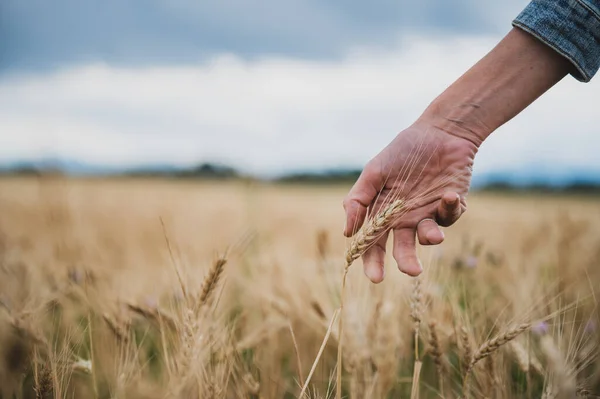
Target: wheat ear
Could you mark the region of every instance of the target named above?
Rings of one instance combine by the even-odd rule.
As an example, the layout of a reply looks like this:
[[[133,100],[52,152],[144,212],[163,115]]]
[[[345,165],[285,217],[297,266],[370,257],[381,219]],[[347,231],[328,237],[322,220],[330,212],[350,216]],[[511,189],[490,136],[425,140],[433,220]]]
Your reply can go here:
[[[34,382],[34,391],[36,399],[42,399],[48,397],[52,397],[53,391],[53,384],[51,371],[48,365],[44,364],[39,372],[35,371]],[[37,363],[35,368],[37,371]]]
[[[474,354],[466,373],[468,374],[479,361],[487,357],[496,351],[501,347],[514,339],[526,330],[530,328],[531,324],[529,323],[523,323],[490,340],[486,341]]]
[[[360,257],[380,236],[391,227],[391,223],[399,217],[405,209],[405,202],[399,199],[392,202],[384,208],[374,217],[367,222],[359,232],[355,235],[346,252],[346,269],[350,267],[354,261]]]
[[[463,351],[462,362],[462,370],[466,375],[466,370],[467,370],[473,358],[472,348],[471,345],[467,329],[463,325],[460,330],[461,338],[460,336]]]
[[[346,285],[347,274],[349,269],[353,262],[357,259],[386,231],[391,228],[392,222],[396,220],[402,213],[405,208],[405,204],[403,200],[397,199],[384,208],[364,225],[360,231],[354,236],[346,252],[346,262],[342,279],[342,287],[341,291],[338,326],[338,335],[339,333],[337,360],[336,387],[336,399],[341,399],[342,369],[343,329],[343,308]]]
[[[411,312],[411,318],[414,323],[414,360],[413,379],[411,395],[411,399],[415,399],[419,397],[419,384],[420,372],[422,364],[419,353],[419,336],[422,319],[422,293],[421,280],[417,277],[414,281],[410,304]]]
[[[126,327],[119,325],[117,321],[111,318],[109,314],[105,313],[102,316],[109,329],[113,333],[118,343],[129,343],[129,335]]]
[[[531,327],[531,323],[523,323],[488,341],[481,345],[479,349],[473,354],[466,370],[463,382],[463,392],[467,398],[468,396],[467,388],[468,389],[469,376],[473,368],[479,361],[488,357],[504,345],[508,343],[525,331]]]
[[[437,332],[437,325],[435,321],[431,321],[429,324],[430,336],[429,340],[429,344],[431,347],[431,355],[433,359],[438,375],[440,393],[442,397],[445,397],[444,392],[444,367],[442,351]]]
[[[226,257],[220,257],[213,263],[212,267],[204,281],[202,285],[201,293],[199,299],[199,307],[209,302],[211,298],[212,294],[216,288],[221,277],[224,267],[227,262]]]

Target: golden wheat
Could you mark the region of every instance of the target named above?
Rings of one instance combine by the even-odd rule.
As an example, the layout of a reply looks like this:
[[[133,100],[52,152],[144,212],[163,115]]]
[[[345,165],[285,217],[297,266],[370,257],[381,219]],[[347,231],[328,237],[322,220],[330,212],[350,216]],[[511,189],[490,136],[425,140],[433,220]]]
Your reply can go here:
[[[600,208],[597,201],[574,198],[473,195],[469,214],[448,232],[442,250],[424,248],[419,251],[427,271],[417,280],[392,272],[381,285],[371,285],[358,270],[344,267],[351,295],[344,296],[344,331],[335,327],[340,311],[339,265],[356,260],[386,229],[365,223],[362,244],[347,244],[338,230],[341,220],[339,201],[347,189],[174,181],[34,179],[0,181],[0,395],[4,397],[117,397],[156,399],[167,397],[270,398],[298,397],[324,399],[340,394],[351,399],[418,396],[422,399],[470,397],[527,398],[597,394],[600,387],[597,319],[600,246]],[[515,320],[546,320],[535,324],[526,340],[501,338]],[[251,236],[222,266],[213,251]],[[496,330],[497,335],[474,351],[475,337]],[[336,347],[343,338],[344,364],[336,362]],[[212,260],[207,272],[192,266]],[[557,358],[545,347],[551,337]],[[555,217],[561,209],[569,209],[568,217]],[[337,372],[344,372],[342,382],[336,386]],[[559,260],[549,247],[559,247]]]

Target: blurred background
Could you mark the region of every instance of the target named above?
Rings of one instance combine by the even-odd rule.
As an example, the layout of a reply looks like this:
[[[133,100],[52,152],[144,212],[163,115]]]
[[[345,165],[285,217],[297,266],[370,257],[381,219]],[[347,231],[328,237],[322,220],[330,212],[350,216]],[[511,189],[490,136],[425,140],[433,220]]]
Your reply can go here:
[[[569,76],[485,141],[477,157],[468,212],[446,232],[443,245],[417,248],[425,272],[416,279],[400,273],[390,249],[385,260],[386,280],[375,286],[364,277],[360,258],[350,267],[345,295],[341,283],[350,241],[343,237],[344,214],[341,203],[364,164],[414,121],[436,96],[483,56],[511,29],[511,21],[528,3],[524,0],[319,1],[315,0],[143,0],[0,0],[0,398],[183,398],[332,398],[335,390],[347,398],[549,398],[600,397],[600,265],[600,109],[600,76],[585,85]]]
[[[289,174],[357,170],[420,115],[429,102],[495,45],[511,27],[511,22],[528,2],[523,0],[499,2],[469,0],[387,1],[364,2],[286,1],[114,1],[97,2],[68,0],[4,0],[0,6],[0,160],[0,170],[55,169],[74,175],[117,173],[134,170],[170,172],[196,168],[205,162],[233,168],[240,173],[262,178],[280,177]],[[581,84],[569,76],[526,111],[496,132],[483,146],[475,166],[474,186],[491,183],[563,185],[600,182],[598,83]]]

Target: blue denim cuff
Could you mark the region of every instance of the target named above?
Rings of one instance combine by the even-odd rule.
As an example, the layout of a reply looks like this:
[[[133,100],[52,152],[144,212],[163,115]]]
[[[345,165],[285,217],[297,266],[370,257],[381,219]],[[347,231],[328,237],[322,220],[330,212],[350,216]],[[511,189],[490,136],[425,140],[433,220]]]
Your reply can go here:
[[[517,17],[511,24],[516,27],[530,33],[565,57],[575,66],[575,70],[571,73],[577,80],[584,82],[590,81],[600,67],[600,0],[533,0]]]

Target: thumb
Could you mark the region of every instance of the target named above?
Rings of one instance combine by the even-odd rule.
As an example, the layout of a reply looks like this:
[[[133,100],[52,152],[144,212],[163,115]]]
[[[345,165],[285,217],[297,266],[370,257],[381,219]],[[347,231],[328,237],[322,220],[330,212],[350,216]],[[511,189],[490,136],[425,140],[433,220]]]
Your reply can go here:
[[[370,162],[365,168],[343,202],[346,215],[346,222],[344,230],[344,235],[349,238],[356,233],[362,225],[367,214],[368,208],[371,204],[381,189],[382,181],[380,170],[371,166]]]

